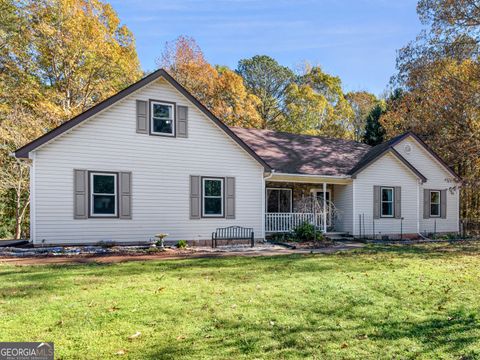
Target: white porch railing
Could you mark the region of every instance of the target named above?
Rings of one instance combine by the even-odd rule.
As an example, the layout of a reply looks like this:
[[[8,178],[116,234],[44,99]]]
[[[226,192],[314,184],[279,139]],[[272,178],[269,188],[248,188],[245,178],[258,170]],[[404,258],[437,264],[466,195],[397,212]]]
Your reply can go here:
[[[282,232],[289,232],[305,222],[309,223],[317,227],[321,232],[323,229],[323,215],[318,213],[265,213],[265,230],[267,233]]]

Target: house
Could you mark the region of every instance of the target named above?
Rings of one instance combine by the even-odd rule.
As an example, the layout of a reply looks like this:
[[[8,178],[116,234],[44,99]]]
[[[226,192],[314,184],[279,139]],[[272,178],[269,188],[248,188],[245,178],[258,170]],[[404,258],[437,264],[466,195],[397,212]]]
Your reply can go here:
[[[31,237],[35,245],[72,244],[89,244],[101,242],[136,243],[148,241],[161,232],[169,234],[168,240],[192,240],[200,243],[208,241],[216,228],[236,225],[252,227],[258,240],[271,233],[291,231],[295,226],[305,221],[315,224],[322,232],[336,231],[355,235],[396,235],[415,236],[420,232],[457,232],[459,224],[459,191],[456,185],[460,179],[428,146],[413,133],[404,134],[374,148],[351,141],[252,129],[229,128],[212,114],[164,70],[159,70],[19,149],[13,154],[18,158],[28,158],[31,162]]]

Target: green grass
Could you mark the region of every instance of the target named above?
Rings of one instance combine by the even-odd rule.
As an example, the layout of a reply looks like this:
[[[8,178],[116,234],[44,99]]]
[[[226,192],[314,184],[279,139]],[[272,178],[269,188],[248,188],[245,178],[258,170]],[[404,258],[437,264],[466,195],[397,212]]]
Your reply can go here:
[[[0,341],[54,341],[58,359],[106,359],[110,358],[153,359],[212,358],[216,359],[253,358],[279,359],[290,358],[376,359],[380,358],[417,359],[480,359],[480,244],[412,246],[373,246],[351,253],[331,255],[286,256],[251,258],[233,257],[229,258],[139,262],[103,265],[22,266],[0,265]],[[127,338],[139,330],[140,336],[134,339]],[[122,349],[124,355],[115,354]]]

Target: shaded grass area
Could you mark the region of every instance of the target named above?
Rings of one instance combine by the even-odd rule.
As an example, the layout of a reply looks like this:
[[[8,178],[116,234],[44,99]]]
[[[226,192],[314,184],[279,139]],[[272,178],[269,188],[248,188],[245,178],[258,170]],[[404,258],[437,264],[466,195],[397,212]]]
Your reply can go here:
[[[102,264],[35,266],[0,266],[0,341],[54,341],[58,359],[106,359],[113,358],[154,359],[309,358],[366,359],[389,358],[416,359],[480,359],[480,243],[442,244],[406,246],[369,246],[354,252],[329,255],[302,255],[248,258],[239,257]],[[137,332],[142,334],[132,340],[128,337]]]

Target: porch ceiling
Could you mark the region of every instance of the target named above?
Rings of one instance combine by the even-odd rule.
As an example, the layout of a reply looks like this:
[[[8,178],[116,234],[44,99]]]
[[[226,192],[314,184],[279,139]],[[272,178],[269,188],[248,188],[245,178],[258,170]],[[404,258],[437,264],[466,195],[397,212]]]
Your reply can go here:
[[[352,182],[351,176],[330,176],[312,175],[294,174],[278,173],[274,173],[266,179],[269,181],[287,182],[304,183],[317,183],[340,184],[348,184]]]

